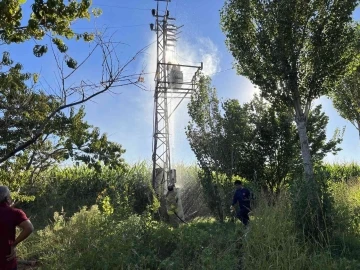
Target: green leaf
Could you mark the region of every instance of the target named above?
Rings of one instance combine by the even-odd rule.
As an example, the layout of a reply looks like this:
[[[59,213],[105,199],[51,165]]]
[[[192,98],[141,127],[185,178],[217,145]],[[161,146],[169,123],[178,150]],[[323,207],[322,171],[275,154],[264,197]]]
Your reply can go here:
[[[33,75],[33,82],[36,84],[37,83],[39,78],[39,74],[35,73]]]
[[[103,12],[102,11],[100,8],[93,8],[92,11],[93,16],[97,17],[101,16]]]
[[[89,42],[95,39],[93,38],[95,37],[93,33],[89,33],[85,32],[83,35],[83,37],[84,41]]]
[[[63,41],[64,40],[62,40],[58,38],[53,38],[52,40],[55,45],[56,45],[58,49],[61,53],[65,53],[68,49],[68,48]]]
[[[77,61],[72,58],[68,58],[66,61],[67,66],[72,69],[75,69],[77,66]]]
[[[36,57],[40,57],[44,55],[47,51],[48,50],[47,45],[35,45],[33,51],[33,52]]]

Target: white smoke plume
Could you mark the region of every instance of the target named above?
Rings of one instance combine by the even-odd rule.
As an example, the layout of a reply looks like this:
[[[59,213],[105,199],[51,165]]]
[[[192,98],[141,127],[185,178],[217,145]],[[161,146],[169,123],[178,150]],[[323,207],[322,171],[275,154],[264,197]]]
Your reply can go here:
[[[199,66],[202,61],[203,63],[203,73],[206,75],[211,75],[220,71],[220,60],[218,50],[215,44],[208,38],[197,38],[199,39],[191,42],[180,40],[175,47],[167,50],[167,61],[176,64]],[[182,155],[177,151],[181,151],[180,145],[187,142],[184,129],[189,121],[189,117],[187,111],[187,104],[189,100],[185,99],[171,116],[169,120],[170,138],[172,163],[176,163],[180,161],[177,157]],[[143,106],[144,112],[144,120],[153,122],[153,111],[154,107],[153,96],[155,86],[154,79],[156,68],[156,62],[157,54],[155,38],[150,41],[155,43],[149,50],[144,61],[146,65],[144,78],[146,89],[152,90],[138,100],[146,106]],[[195,68],[181,68],[184,75],[184,82],[190,82],[196,70]],[[169,112],[171,114],[181,99],[175,98],[173,99],[169,99]]]

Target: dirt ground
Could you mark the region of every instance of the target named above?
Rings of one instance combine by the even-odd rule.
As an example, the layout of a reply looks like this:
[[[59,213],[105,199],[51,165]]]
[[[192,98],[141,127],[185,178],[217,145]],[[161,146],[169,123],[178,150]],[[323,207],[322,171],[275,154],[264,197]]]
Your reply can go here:
[[[36,266],[21,265],[20,265],[19,264],[17,269],[20,270],[34,270],[39,268]]]
[[[23,261],[19,260],[18,262],[18,266],[17,269],[20,270],[33,270],[38,269],[39,266],[37,262],[35,261]]]

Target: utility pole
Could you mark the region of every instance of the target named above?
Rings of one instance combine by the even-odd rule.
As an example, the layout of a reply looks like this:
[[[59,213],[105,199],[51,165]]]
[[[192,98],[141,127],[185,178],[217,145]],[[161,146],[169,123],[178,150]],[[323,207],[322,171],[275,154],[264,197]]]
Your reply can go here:
[[[153,135],[153,149],[152,158],[153,164],[152,181],[152,185],[158,197],[162,197],[169,186],[175,186],[176,180],[176,171],[172,169],[170,160],[169,119],[173,113],[183,100],[191,95],[197,88],[197,80],[203,67],[203,63],[199,66],[182,65],[168,62],[167,55],[169,49],[175,47],[179,32],[178,30],[183,26],[178,27],[174,24],[175,18],[171,17],[168,9],[170,0],[155,0],[157,3],[157,8],[152,10],[152,14],[155,18],[155,23],[150,24],[151,30],[155,32],[157,37],[157,62],[155,78],[154,108]],[[190,68],[195,70],[192,79],[188,82],[184,82],[183,73],[180,68]],[[169,111],[168,101],[173,98],[176,93],[176,99],[180,100],[172,112]]]

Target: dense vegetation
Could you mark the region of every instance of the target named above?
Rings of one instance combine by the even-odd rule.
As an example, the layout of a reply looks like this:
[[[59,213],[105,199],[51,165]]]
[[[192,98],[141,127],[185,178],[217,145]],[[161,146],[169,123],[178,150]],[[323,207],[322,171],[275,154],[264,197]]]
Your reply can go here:
[[[33,39],[38,41],[33,50],[35,58],[45,55],[51,45],[59,70],[61,87],[54,92],[39,86],[39,75],[23,71],[22,65],[13,61],[9,52],[4,49],[0,63],[0,184],[9,186],[16,204],[29,215],[37,231],[18,247],[19,258],[29,261],[34,260],[41,269],[352,269],[360,269],[360,164],[325,164],[324,156],[339,153],[344,131],[337,130],[332,138],[325,137],[328,119],[320,106],[312,107],[312,101],[321,96],[331,97],[338,112],[359,130],[359,109],[358,80],[359,68],[358,27],[351,17],[358,0],[322,1],[281,0],[277,1],[249,0],[227,0],[221,13],[221,25],[228,47],[234,58],[236,70],[259,88],[261,94],[244,104],[234,98],[220,102],[208,76],[202,76],[188,106],[191,119],[185,133],[198,161],[198,165],[188,166],[179,163],[176,167],[186,221],[176,228],[159,219],[160,200],[155,196],[151,183],[151,167],[144,163],[129,166],[122,157],[125,150],[85,120],[85,102],[115,87],[138,84],[138,74],[125,74],[133,60],[121,62],[116,54],[112,42],[99,33],[75,33],[71,28],[74,21],[100,15],[100,9],[90,10],[90,1],[35,0],[26,19],[22,11],[23,0],[0,1],[0,45],[13,46]],[[69,78],[81,67],[84,61],[71,58],[66,43],[70,38],[91,43],[89,58],[98,49],[104,62],[99,73],[100,81],[89,84],[69,82]],[[233,192],[233,182],[240,178],[253,193],[250,226],[245,228],[229,209]]]
[[[236,269],[240,263],[246,269],[268,269],[270,265],[276,269],[357,269],[360,265],[360,207],[360,166],[353,164],[324,165],[323,172],[326,176],[331,199],[326,214],[331,217],[328,225],[329,241],[326,245],[310,241],[297,229],[292,206],[292,190],[287,190],[282,192],[275,204],[270,204],[265,195],[261,193],[256,193],[256,207],[251,216],[251,226],[248,231],[238,222],[233,223],[231,213],[226,214],[224,222],[220,222],[211,215],[205,196],[199,196],[199,188],[196,167],[178,166],[186,193],[182,193],[185,208],[193,210],[186,211],[187,223],[175,229],[152,218],[154,204],[150,203],[151,191],[149,180],[150,169],[144,164],[139,164],[125,171],[117,171],[105,170],[99,173],[92,169],[84,168],[57,169],[46,175],[47,183],[39,183],[35,201],[21,205],[29,214],[38,229],[37,233],[20,247],[20,256],[28,260],[39,260],[43,269],[215,269]],[[195,208],[200,214],[189,218]],[[225,182],[220,188],[229,191]],[[221,192],[222,196],[227,196],[226,192]]]

